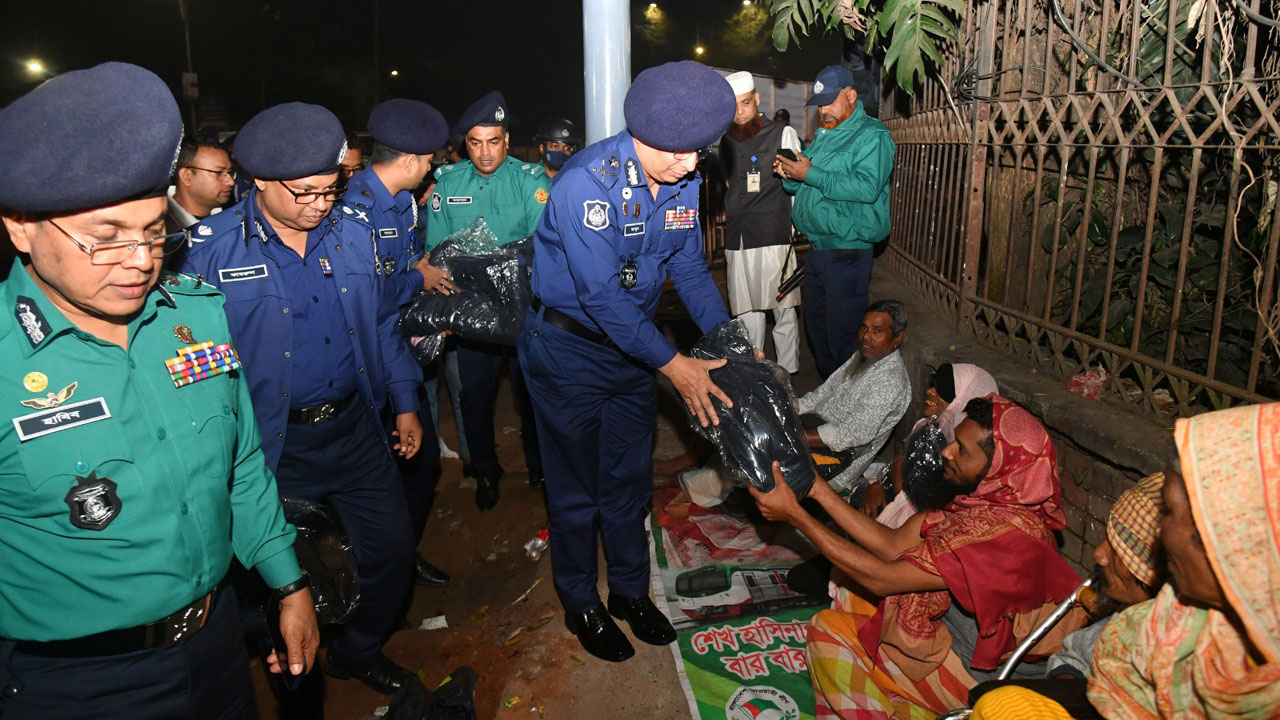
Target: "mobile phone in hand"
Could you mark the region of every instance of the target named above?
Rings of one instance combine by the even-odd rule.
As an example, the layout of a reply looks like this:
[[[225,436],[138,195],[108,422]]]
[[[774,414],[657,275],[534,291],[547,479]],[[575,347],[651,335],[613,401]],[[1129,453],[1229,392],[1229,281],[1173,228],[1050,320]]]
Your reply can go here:
[[[783,149],[778,150],[776,154],[781,157],[783,157],[793,162],[797,161],[797,157],[794,151],[790,149],[783,148]]]

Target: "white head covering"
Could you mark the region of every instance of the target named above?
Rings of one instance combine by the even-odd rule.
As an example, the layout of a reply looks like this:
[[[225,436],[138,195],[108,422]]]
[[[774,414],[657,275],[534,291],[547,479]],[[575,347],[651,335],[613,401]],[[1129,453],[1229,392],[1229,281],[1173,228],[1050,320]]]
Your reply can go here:
[[[755,83],[754,76],[749,71],[738,71],[725,77],[736,96],[755,91]]]

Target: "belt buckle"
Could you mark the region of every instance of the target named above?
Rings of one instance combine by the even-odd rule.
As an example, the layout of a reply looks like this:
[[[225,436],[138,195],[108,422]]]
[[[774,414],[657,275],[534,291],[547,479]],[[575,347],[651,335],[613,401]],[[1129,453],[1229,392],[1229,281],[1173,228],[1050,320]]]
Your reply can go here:
[[[337,413],[337,407],[335,403],[325,403],[314,408],[314,413],[310,424],[317,424],[329,421],[335,417]]]
[[[203,627],[207,621],[213,597],[212,592],[182,610],[170,616],[160,623],[159,632],[163,633],[163,637],[158,639],[161,647],[167,648],[178,644]]]

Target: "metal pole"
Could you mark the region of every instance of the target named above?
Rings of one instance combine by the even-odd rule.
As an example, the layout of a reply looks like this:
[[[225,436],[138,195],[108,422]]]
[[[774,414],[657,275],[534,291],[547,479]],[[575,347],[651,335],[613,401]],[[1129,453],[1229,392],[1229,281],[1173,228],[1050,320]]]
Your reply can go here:
[[[590,144],[614,135],[624,128],[623,102],[631,81],[629,7],[627,0],[583,0],[584,83],[585,93],[586,143]]]
[[[181,19],[183,24],[185,43],[187,72],[194,75],[188,19],[185,7],[185,0],[178,0]],[[193,99],[188,99],[190,118],[190,127],[193,132],[196,128],[196,101]]]

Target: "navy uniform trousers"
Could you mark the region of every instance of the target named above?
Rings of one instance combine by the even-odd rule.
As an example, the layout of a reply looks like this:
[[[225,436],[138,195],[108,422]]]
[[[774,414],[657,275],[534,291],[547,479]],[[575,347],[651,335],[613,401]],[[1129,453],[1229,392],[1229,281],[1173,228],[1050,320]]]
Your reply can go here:
[[[328,503],[338,512],[349,535],[357,565],[361,592],[360,605],[353,619],[343,627],[339,636],[329,643],[329,651],[344,668],[369,669],[377,659],[383,644],[400,617],[411,574],[414,545],[404,493],[404,482],[387,446],[383,429],[376,424],[357,399],[348,402],[332,421],[314,425],[297,423],[289,425],[276,476],[280,496],[301,498]]]
[[[421,444],[416,454],[407,460],[395,454],[394,459],[403,479],[405,501],[407,506],[414,549],[421,541],[436,495],[436,491],[440,475],[440,450],[432,409],[426,398],[426,385],[421,385],[418,392],[420,401],[418,415],[423,431]],[[392,434],[396,430],[394,414],[389,407],[384,410],[384,428],[389,444],[394,445],[400,439]]]
[[[806,254],[804,270],[804,297],[805,331],[813,351],[818,372],[824,380],[853,355],[858,346],[858,336],[867,303],[874,256],[871,249],[849,250],[811,250]]]
[[[527,468],[541,467],[537,429],[522,374],[510,348],[498,345],[468,341],[459,338],[457,345],[458,362],[461,385],[460,402],[467,444],[476,473],[484,478],[497,479],[501,472],[496,446],[494,427],[498,380],[498,375],[504,362],[508,364],[513,393],[521,419],[522,444]]]
[[[568,612],[585,612],[600,602],[597,591],[598,533],[603,539],[610,592],[627,596],[647,596],[649,589],[649,554],[644,522],[645,508],[652,496],[652,439],[656,417],[656,385],[653,371],[614,348],[575,336],[542,320],[541,313],[529,313],[520,339],[519,356],[535,412],[546,484],[553,577],[560,600]]]
[[[82,718],[136,720],[183,718],[203,720],[238,720],[255,716],[254,696],[251,684],[236,595],[227,583],[220,588],[205,626],[176,646],[87,658],[51,658],[15,651],[12,642],[0,640],[0,716],[4,720],[57,720]],[[112,701],[100,702],[106,696]]]

